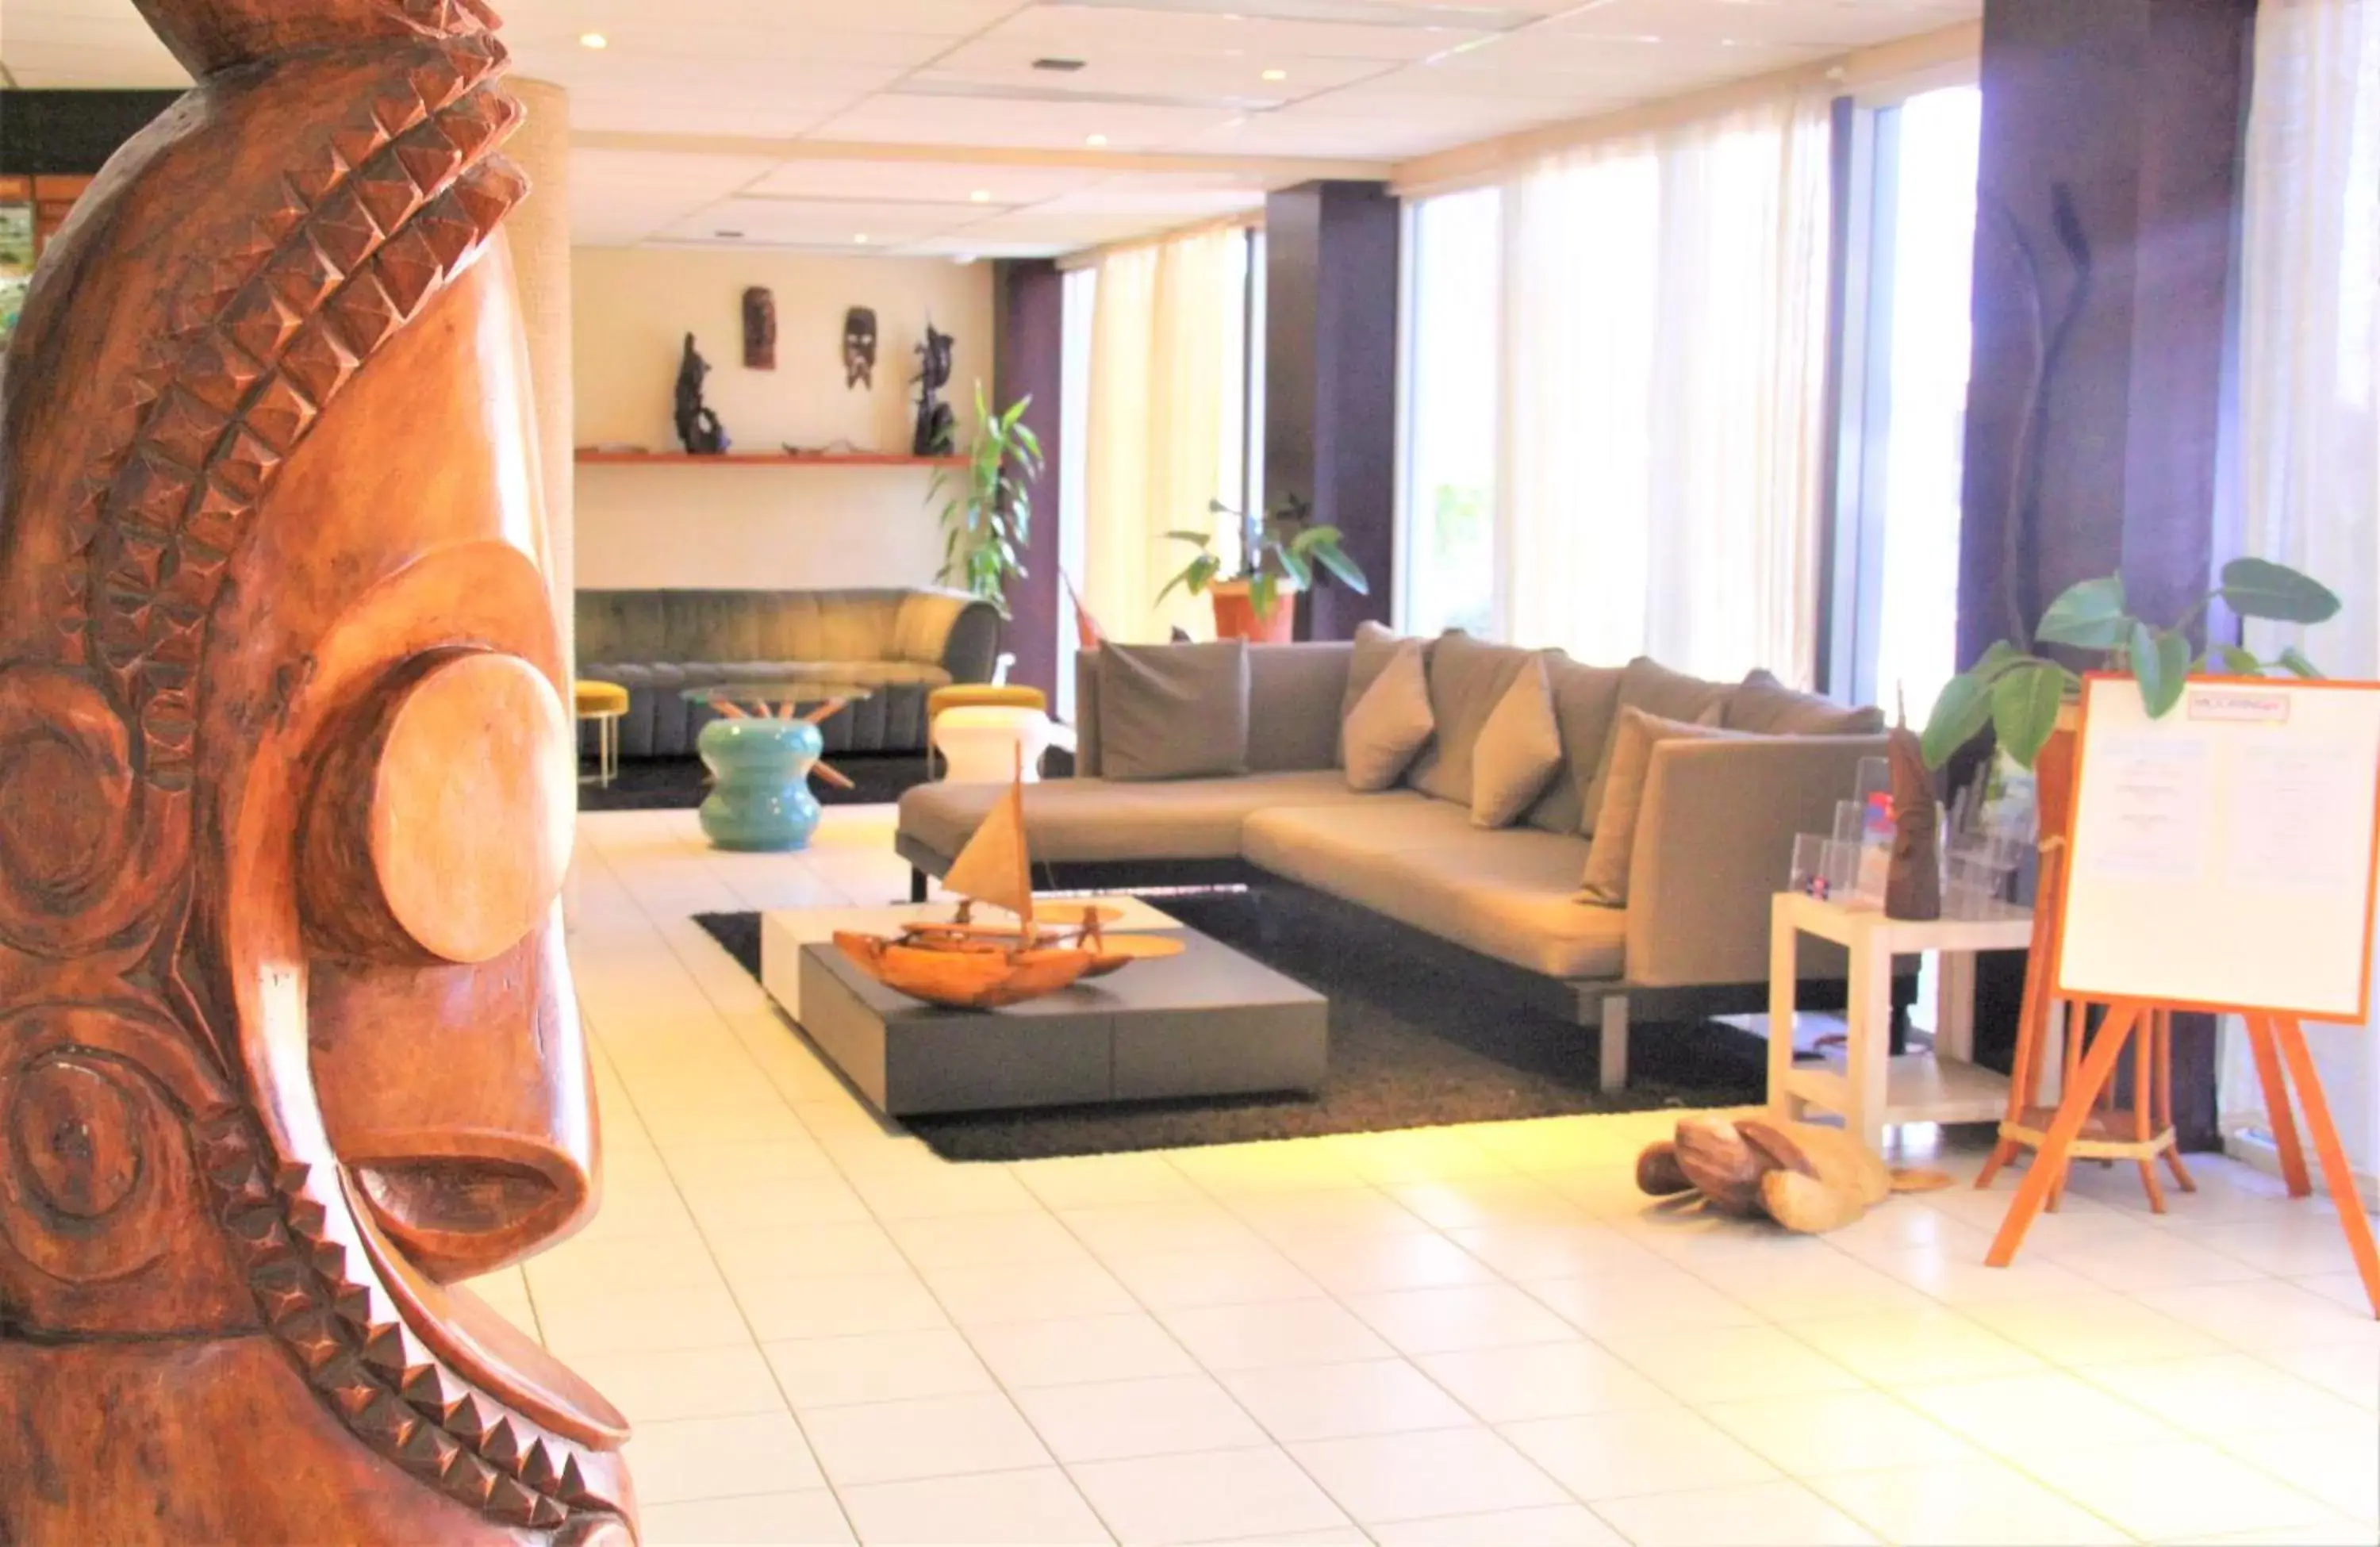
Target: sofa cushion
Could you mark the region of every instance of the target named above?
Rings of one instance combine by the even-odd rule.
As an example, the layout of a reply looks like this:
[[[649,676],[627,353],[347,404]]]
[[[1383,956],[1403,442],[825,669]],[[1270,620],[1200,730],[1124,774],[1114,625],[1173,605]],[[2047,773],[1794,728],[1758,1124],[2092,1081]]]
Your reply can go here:
[[[1381,624],[1368,620],[1359,625],[1351,646],[1347,676],[1342,699],[1339,718],[1342,728],[1345,719],[1407,640]],[[1343,736],[1339,744],[1339,766],[1344,766]]]
[[[1619,704],[1624,668],[1590,666],[1575,662],[1560,651],[1548,651],[1544,659],[1563,748],[1565,766],[1527,815],[1529,826],[1561,834],[1578,834],[1591,828],[1585,798],[1598,774]]]
[[[1755,670],[1728,695],[1723,723],[1728,728],[1764,735],[1865,736],[1881,734],[1888,728],[1882,710],[1871,707],[1850,708],[1827,698],[1792,689],[1767,670]]]
[[[1436,739],[1408,772],[1408,782],[1427,795],[1465,806],[1471,805],[1475,746],[1483,725],[1532,656],[1532,652],[1475,640],[1457,629],[1444,634],[1430,650],[1427,664],[1430,703],[1437,728]]]
[[[1584,838],[1522,828],[1483,831],[1472,826],[1467,810],[1446,802],[1416,798],[1393,806],[1393,793],[1330,806],[1279,806],[1251,814],[1245,825],[1245,857],[1266,870],[1513,966],[1558,978],[1611,980],[1625,975],[1625,911],[1579,906],[1576,883],[1588,847]]]
[[[1035,860],[1076,863],[1129,860],[1237,859],[1241,854],[1243,823],[1252,812],[1284,806],[1324,806],[1363,801],[1371,807],[1427,804],[1409,791],[1367,797],[1351,793],[1339,771],[1324,770],[1152,784],[1079,778],[1027,785],[1024,798],[1029,847]],[[899,830],[941,855],[955,856],[1009,786],[938,783],[913,787],[900,800]]]
[[[1670,669],[1646,657],[1636,657],[1622,670],[1618,705],[1635,708],[1654,716],[1692,725],[1707,723],[1715,725],[1734,686],[1712,682]],[[1582,795],[1583,831],[1592,835],[1604,805],[1604,782],[1618,738],[1616,735],[1608,737],[1595,774]]]
[[[1248,651],[1250,721],[1248,734],[1248,768],[1255,773],[1330,769],[1338,765],[1338,749],[1352,651],[1345,644],[1311,643],[1290,645],[1251,645]]]
[[[1508,826],[1526,810],[1563,766],[1563,748],[1543,658],[1532,657],[1524,664],[1486,719],[1473,750],[1471,810],[1475,825],[1490,828]]]
[[[900,598],[895,613],[890,653],[898,660],[939,665],[954,626],[973,599],[957,591],[913,591]]]
[[[1249,677],[1246,645],[1241,640],[1186,645],[1136,646],[1109,641],[1099,653],[1101,775],[1121,782],[1227,776],[1247,771]]]
[[[1613,736],[1598,818],[1581,886],[1585,903],[1618,907],[1626,907],[1638,819],[1655,747],[1663,741],[1684,738],[1722,738],[1731,734],[1715,725],[1662,719],[1633,706],[1623,706]]]
[[[1420,642],[1409,640],[1399,643],[1385,665],[1349,711],[1342,728],[1342,753],[1348,786],[1357,792],[1377,792],[1391,787],[1431,737],[1435,726]]]

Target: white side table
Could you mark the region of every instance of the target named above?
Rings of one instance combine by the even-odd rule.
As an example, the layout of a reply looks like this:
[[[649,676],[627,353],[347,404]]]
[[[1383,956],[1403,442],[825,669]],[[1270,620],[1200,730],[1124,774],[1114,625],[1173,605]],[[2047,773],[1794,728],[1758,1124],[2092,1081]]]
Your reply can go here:
[[[945,761],[944,780],[956,783],[1009,783],[1017,772],[1020,752],[1024,783],[1038,782],[1041,760],[1051,741],[1051,726],[1048,715],[1040,710],[1005,706],[963,706],[945,710],[933,720],[930,738]]]
[[[1878,906],[1830,901],[1791,891],[1775,895],[1772,906],[1768,1102],[1783,1117],[1799,1118],[1809,1106],[1838,1114],[1872,1151],[1881,1151],[1884,1127],[1902,1123],[1998,1122],[2007,1112],[2008,1080],[1973,1064],[1974,954],[2031,946],[2031,911],[2009,906],[1986,920],[1889,920]],[[1816,1065],[1796,1065],[1793,1031],[1798,978],[1798,941],[1805,933],[1838,944],[1848,951],[1848,1045],[1843,1056]],[[1928,952],[1940,954],[1936,1052],[1890,1055],[1893,958]],[[2053,1078],[2060,1061],[2057,1050],[2048,1048],[2044,1060]]]

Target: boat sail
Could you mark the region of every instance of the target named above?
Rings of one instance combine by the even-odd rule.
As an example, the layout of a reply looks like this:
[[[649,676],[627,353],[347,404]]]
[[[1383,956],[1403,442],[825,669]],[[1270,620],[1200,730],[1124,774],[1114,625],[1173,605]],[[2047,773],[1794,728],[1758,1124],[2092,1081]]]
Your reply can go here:
[[[1181,954],[1179,939],[1148,935],[1105,936],[1104,926],[1118,917],[1114,910],[1091,905],[1037,905],[1032,891],[1020,752],[1015,778],[953,862],[942,883],[960,899],[952,921],[911,923],[895,938],[839,931],[833,943],[856,966],[892,989],[928,1003],[954,1008],[992,1009],[1053,994],[1086,978],[1112,972],[1134,961]],[[977,904],[1001,908],[1014,917],[1014,924],[978,924],[973,918]]]

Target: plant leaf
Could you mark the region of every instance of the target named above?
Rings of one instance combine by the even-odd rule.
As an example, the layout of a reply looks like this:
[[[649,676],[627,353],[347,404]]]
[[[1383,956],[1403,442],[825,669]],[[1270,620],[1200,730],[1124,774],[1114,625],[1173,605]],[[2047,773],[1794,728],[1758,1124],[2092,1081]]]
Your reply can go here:
[[[2121,577],[2113,576],[2078,583],[2058,597],[2046,611],[2035,631],[2040,640],[2085,649],[2110,650],[2121,645],[2134,626],[2126,612],[2127,603]]]
[[[1361,567],[1335,543],[1316,550],[1312,556],[1323,568],[1346,588],[1359,595],[1368,595],[1368,580]]]
[[[1164,535],[1170,539],[1193,543],[1203,550],[1210,546],[1212,539],[1210,533],[1184,530],[1168,530]]]
[[[2176,632],[2150,628],[2147,625],[2134,622],[2130,648],[2131,664],[2151,718],[2162,718],[2180,701],[2189,670],[2191,652],[2187,638]]]
[[[1306,559],[1292,545],[1278,550],[1281,566],[1300,589],[1310,589],[1313,582],[1313,571]]]
[[[2209,664],[2218,664],[2228,674],[2241,676],[2261,676],[2265,670],[2265,664],[2256,655],[2236,645],[2217,642],[2210,647],[2207,656]]]
[[[2022,767],[2030,770],[2055,728],[2065,694],[2066,676],[2061,669],[2047,662],[2030,662],[2003,673],[1990,690],[1989,715],[2002,748]]]
[[[1251,605],[1258,620],[1269,620],[1279,599],[1278,579],[1269,572],[1257,574],[1250,583]]]
[[[1989,680],[1972,671],[1953,678],[1938,696],[1921,739],[1925,758],[1929,767],[1939,768],[1991,722],[1992,698]]]
[[[2278,663],[2282,667],[2300,678],[2309,680],[2323,680],[2325,675],[2298,649],[2292,647],[2283,651]]]
[[[2341,610],[2341,600],[2329,589],[2295,569],[2260,558],[2240,557],[2224,566],[2220,594],[2228,606],[2242,616],[2289,623],[2310,625],[2328,621]]]

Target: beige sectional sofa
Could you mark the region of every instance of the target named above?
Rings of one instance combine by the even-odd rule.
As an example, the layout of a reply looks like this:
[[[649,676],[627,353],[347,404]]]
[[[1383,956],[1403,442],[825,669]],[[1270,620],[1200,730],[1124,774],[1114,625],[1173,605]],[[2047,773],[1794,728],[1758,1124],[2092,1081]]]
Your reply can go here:
[[[1882,754],[1881,719],[1767,686],[1699,682],[1642,660],[1624,668],[1589,668],[1549,652],[1544,658],[1561,737],[1563,764],[1523,821],[1495,830],[1475,826],[1468,800],[1472,746],[1496,697],[1525,665],[1529,653],[1451,636],[1431,646],[1427,670],[1439,736],[1393,790],[1357,794],[1342,770],[1341,729],[1356,648],[1341,643],[1250,648],[1245,774],[1146,783],[1102,778],[1100,664],[1090,654],[1078,666],[1078,777],[1028,786],[1025,809],[1042,885],[1099,887],[1279,878],[1393,920],[1445,967],[1485,973],[1575,1023],[1600,1029],[1604,1085],[1624,1083],[1629,1024],[1765,1009],[1770,898],[1785,879],[1796,834],[1829,828],[1835,803],[1852,793],[1860,758]],[[1622,706],[1738,731],[1723,739],[1677,739],[1654,746],[1640,802],[1624,907],[1580,900],[1609,743]],[[914,788],[902,799],[897,844],[918,878],[942,874],[1002,788],[942,784]],[[1803,951],[1807,1003],[1840,1002],[1840,964]],[[1760,734],[1800,725],[1832,734]]]

